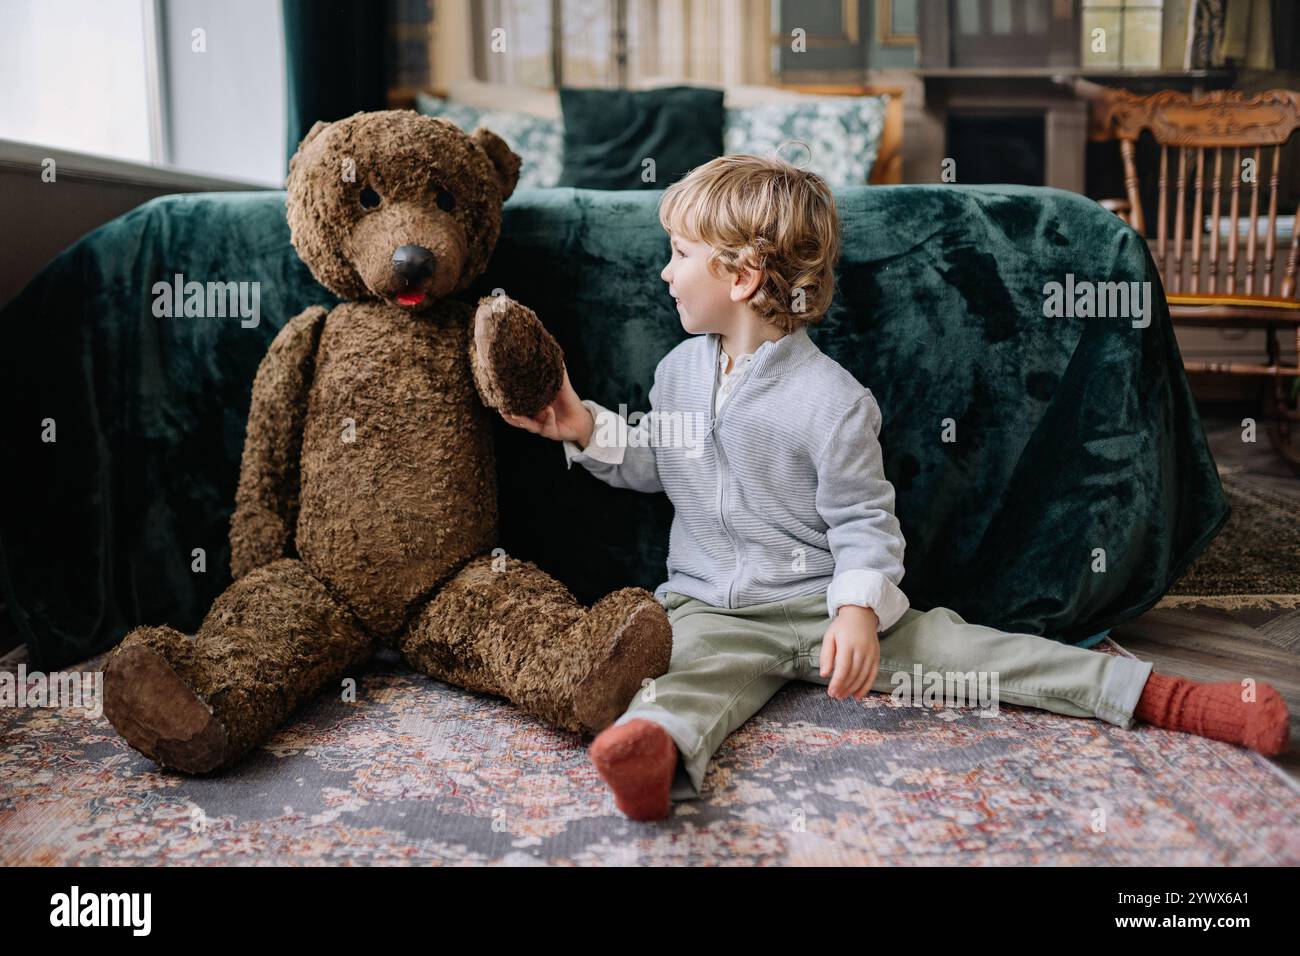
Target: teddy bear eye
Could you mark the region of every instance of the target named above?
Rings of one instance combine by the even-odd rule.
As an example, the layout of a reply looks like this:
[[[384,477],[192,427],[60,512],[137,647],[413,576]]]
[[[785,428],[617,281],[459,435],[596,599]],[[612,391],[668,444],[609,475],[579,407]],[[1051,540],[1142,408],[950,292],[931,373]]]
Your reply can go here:
[[[451,192],[446,190],[439,190],[437,197],[437,203],[440,209],[447,212],[451,212],[455,207],[455,198]]]
[[[378,207],[381,202],[381,197],[376,191],[367,186],[362,191],[359,198],[360,204],[364,209],[372,209]]]

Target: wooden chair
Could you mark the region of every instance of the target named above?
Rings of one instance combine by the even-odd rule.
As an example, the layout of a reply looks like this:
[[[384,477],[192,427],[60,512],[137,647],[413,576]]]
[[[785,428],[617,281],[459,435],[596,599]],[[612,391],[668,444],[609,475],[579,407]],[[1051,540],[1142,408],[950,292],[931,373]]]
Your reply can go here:
[[[1160,148],[1155,256],[1175,325],[1266,329],[1267,363],[1184,361],[1186,372],[1271,376],[1276,417],[1267,429],[1276,450],[1300,476],[1300,414],[1289,409],[1286,393],[1300,374],[1300,368],[1282,364],[1277,332],[1282,328],[1294,334],[1297,362],[1300,366],[1300,299],[1297,295],[1297,268],[1300,251],[1300,208],[1293,222],[1290,247],[1281,276],[1276,276],[1280,152],[1300,124],[1300,92],[1273,90],[1251,96],[1239,91],[1217,91],[1198,98],[1173,90],[1140,97],[1122,89],[1093,89],[1090,138],[1119,140],[1127,199],[1102,202],[1145,237],[1147,233],[1135,160],[1136,143],[1143,130],[1149,130]],[[1226,251],[1219,232],[1226,199]],[[1203,243],[1203,222],[1210,217],[1209,240]],[[1243,183],[1249,159],[1255,176]],[[1246,228],[1244,243],[1240,239],[1242,222]]]

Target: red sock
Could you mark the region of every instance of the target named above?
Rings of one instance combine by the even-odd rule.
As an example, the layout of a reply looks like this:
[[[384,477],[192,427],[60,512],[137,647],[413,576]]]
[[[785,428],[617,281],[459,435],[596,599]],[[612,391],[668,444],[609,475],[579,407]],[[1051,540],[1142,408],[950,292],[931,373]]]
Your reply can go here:
[[[1134,712],[1135,719],[1166,729],[1187,732],[1248,747],[1271,757],[1286,749],[1289,737],[1289,716],[1285,702],[1276,689],[1265,683],[1256,684],[1256,700],[1242,701],[1242,683],[1233,681],[1206,683],[1180,677],[1160,674],[1153,671],[1149,676]]]
[[[670,735],[656,722],[638,718],[621,725],[611,725],[598,735],[588,749],[589,755],[600,776],[613,791],[617,807],[629,818],[637,820],[652,820],[667,817],[670,807],[670,795],[678,757],[676,745]]]

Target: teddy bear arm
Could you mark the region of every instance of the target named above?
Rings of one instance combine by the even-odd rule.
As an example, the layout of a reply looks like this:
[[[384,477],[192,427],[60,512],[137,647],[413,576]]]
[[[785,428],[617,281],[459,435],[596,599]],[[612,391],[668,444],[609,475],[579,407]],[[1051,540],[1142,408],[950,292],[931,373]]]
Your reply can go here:
[[[276,336],[258,368],[254,383],[234,512],[230,530],[232,575],[235,579],[278,558],[296,556],[294,541],[299,499],[299,461],[317,348],[328,310],[314,305],[289,321]]]
[[[563,384],[565,367],[562,348],[532,310],[504,295],[482,297],[475,314],[472,333],[469,339],[469,357],[476,386],[483,404],[506,414],[534,417],[555,400]]]

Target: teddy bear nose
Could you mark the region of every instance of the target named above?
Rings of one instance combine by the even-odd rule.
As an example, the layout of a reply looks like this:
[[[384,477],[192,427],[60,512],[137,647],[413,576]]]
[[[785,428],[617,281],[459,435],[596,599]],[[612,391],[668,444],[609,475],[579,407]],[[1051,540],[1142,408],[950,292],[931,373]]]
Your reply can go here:
[[[432,275],[435,267],[435,256],[429,249],[416,245],[404,245],[397,248],[392,257],[392,264],[394,272],[409,283],[415,283]]]

